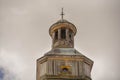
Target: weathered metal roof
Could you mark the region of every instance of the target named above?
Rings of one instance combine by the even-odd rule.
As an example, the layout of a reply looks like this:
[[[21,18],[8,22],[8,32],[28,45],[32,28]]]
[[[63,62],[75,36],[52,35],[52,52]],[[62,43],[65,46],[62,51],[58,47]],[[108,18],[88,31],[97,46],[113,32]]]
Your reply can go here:
[[[64,19],[60,19],[62,20],[59,20],[55,23],[51,26],[53,26],[57,24],[64,23],[68,23],[73,25],[74,27],[75,25],[68,21]]]
[[[44,55],[78,55],[85,56],[76,50],[77,49],[71,48],[55,48],[51,50]]]

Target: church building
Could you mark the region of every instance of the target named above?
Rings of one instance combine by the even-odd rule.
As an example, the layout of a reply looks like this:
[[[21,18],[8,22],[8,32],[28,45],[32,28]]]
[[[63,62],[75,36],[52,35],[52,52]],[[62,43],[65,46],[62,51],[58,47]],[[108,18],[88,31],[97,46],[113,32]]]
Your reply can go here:
[[[82,54],[74,48],[74,36],[76,35],[77,31],[77,29],[74,24],[64,19],[63,20],[63,10],[61,15],[62,17],[59,21],[58,21],[52,25],[51,26],[49,30],[49,33],[52,39],[52,49],[48,52],[44,54],[45,55],[38,59],[37,58],[37,63],[36,80],[92,80],[91,77],[91,72],[93,64],[93,61]]]

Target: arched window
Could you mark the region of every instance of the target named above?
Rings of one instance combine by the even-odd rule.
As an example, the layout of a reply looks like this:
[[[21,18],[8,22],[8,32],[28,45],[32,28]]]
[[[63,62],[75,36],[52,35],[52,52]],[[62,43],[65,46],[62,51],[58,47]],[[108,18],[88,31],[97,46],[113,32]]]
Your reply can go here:
[[[66,30],[65,29],[61,29],[61,38],[64,39],[66,38]]]
[[[58,31],[56,31],[55,34],[55,39],[58,39]]]

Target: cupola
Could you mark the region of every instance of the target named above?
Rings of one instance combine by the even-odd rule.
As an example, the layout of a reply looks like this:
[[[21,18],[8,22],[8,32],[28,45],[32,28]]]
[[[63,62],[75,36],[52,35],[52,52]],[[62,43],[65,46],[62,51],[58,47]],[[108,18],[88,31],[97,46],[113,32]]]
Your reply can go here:
[[[74,46],[74,37],[77,31],[76,27],[75,26],[75,25],[68,21],[64,19],[63,18],[63,14],[64,16],[63,12],[63,10],[61,16],[62,16],[61,20],[58,21],[51,26],[49,30],[49,33],[52,38],[52,48],[73,48]]]

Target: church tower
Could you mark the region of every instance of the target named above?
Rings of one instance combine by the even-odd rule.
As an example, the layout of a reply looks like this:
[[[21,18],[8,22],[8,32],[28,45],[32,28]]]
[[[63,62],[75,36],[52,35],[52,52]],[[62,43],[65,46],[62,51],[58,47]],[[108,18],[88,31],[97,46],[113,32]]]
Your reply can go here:
[[[52,39],[52,49],[48,52],[42,57],[38,59],[37,60],[37,80],[92,80],[91,77],[91,71],[93,63],[93,61],[85,56],[79,52],[74,48],[74,37],[76,34],[77,30],[75,26],[75,25],[64,19],[63,18],[63,10],[61,16],[62,16],[61,20],[58,21],[51,26],[49,30],[49,33]]]

